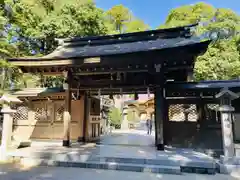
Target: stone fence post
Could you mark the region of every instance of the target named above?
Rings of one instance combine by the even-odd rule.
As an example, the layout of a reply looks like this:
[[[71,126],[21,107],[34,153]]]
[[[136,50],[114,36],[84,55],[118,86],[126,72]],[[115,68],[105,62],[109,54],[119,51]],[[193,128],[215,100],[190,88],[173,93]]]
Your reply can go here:
[[[0,99],[0,103],[1,103],[3,107],[1,111],[3,114],[3,120],[2,135],[0,151],[1,155],[1,159],[5,159],[7,155],[7,152],[11,145],[12,139],[12,134],[13,128],[12,130],[13,124],[13,116],[16,111],[17,110],[11,109],[11,104],[17,103],[21,103],[21,102],[18,98],[10,96],[11,95],[3,95]]]

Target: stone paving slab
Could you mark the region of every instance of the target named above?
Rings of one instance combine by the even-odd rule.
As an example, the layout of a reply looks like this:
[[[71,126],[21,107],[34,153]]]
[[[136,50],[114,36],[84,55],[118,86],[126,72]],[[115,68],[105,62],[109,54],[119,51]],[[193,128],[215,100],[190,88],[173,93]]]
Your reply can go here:
[[[171,149],[164,151],[158,151],[151,147],[131,147],[107,145],[99,145],[87,144],[85,145],[76,145],[72,148],[66,148],[58,146],[52,147],[32,147],[20,149],[14,152],[8,153],[14,157],[18,157],[22,159],[30,161],[31,159],[41,165],[66,166],[83,168],[110,169],[110,170],[114,169],[114,165],[116,166],[115,170],[124,170],[142,172],[150,167],[150,171],[155,172],[167,172],[176,174],[180,172],[182,167],[187,167],[191,169],[192,172],[197,170],[191,168],[202,168],[207,169],[207,173],[215,174],[216,165],[214,159],[204,154],[189,150]],[[110,163],[113,166],[109,166]]]
[[[234,173],[230,175],[223,175],[217,174],[213,176],[198,174],[184,174],[180,175],[162,174],[155,174],[146,172],[144,173],[133,172],[121,171],[114,171],[108,170],[108,171],[96,169],[87,169],[75,168],[53,167],[21,167],[10,165],[0,165],[0,179],[3,180],[80,180],[78,179],[85,180],[96,180],[94,179],[101,180],[142,180],[182,180],[240,180],[240,174]]]
[[[145,146],[154,147],[155,145],[155,135],[154,137],[155,132],[153,130],[152,135],[148,135],[146,131],[144,130],[130,130],[124,131],[120,130],[116,130],[110,135],[106,135],[101,138],[100,144],[109,145],[118,145],[137,146]]]
[[[23,158],[22,157],[18,163],[24,166],[45,166],[66,167],[70,167],[87,168],[94,169],[115,170],[126,171],[141,172],[158,173],[177,174],[181,174],[181,169],[180,167],[166,166],[148,165],[144,164],[116,163],[110,162],[109,163],[103,162],[83,162],[63,161],[59,161],[44,159]]]
[[[175,149],[167,146],[165,151],[157,151],[154,146],[150,146],[154,140],[154,136],[146,135],[146,131],[138,131],[134,130],[134,131],[116,133],[109,137],[103,137],[102,144],[98,145],[93,143],[83,144],[73,143],[71,148],[62,147],[61,141],[57,142],[53,142],[53,144],[45,142],[33,142],[31,147],[19,149],[15,151],[10,152],[9,155],[21,159],[32,159],[36,161],[47,162],[46,164],[59,165],[63,166],[66,164],[70,164],[75,167],[98,167],[110,169],[112,168],[108,164],[116,165],[116,169],[126,169],[138,171],[146,169],[148,166],[152,167],[154,171],[158,172],[168,170],[178,172],[180,168],[184,167],[193,170],[190,168],[195,168],[201,171],[201,169],[207,169],[215,172],[216,166],[215,160],[205,154],[189,149]]]

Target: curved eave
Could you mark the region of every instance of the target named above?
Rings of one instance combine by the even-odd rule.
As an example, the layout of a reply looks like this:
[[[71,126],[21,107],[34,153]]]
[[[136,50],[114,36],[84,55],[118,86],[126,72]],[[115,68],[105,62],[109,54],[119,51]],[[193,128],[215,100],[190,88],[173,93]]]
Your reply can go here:
[[[209,44],[212,40],[202,40],[195,38],[191,38],[187,39],[183,38],[179,38],[175,39],[158,39],[154,41],[142,41],[130,43],[126,43],[115,45],[94,46],[78,47],[68,47],[70,48],[61,47],[57,48],[54,52],[46,56],[41,57],[21,58],[11,58],[7,60],[11,63],[16,66],[22,67],[33,66],[37,67],[48,66],[69,66],[79,64],[76,62],[83,63],[83,59],[94,57],[103,57],[117,55],[129,54],[141,52],[154,52],[162,50],[179,48],[186,47],[196,47],[198,54],[203,53],[206,51]]]

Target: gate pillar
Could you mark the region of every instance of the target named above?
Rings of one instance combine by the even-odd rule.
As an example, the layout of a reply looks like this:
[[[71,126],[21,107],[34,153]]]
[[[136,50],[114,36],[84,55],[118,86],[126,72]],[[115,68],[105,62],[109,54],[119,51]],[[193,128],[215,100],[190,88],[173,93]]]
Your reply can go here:
[[[155,93],[155,130],[155,144],[157,148],[157,150],[164,150],[164,146],[166,142],[165,138],[167,129],[166,131],[167,126],[166,122],[167,118],[167,105],[166,100],[164,96],[164,89],[162,88],[156,88]]]
[[[64,85],[63,83],[63,87],[64,89],[66,94],[65,95],[64,115],[63,116],[64,125],[63,140],[63,146],[68,147],[70,147],[70,136],[71,118],[71,102],[72,98],[71,87],[72,75],[70,71],[68,71],[63,73],[65,80]]]

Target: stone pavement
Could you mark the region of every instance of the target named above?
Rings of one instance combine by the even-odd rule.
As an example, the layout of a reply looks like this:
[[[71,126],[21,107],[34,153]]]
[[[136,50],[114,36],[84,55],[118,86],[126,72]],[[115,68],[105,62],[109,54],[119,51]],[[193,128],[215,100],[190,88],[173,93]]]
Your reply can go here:
[[[71,148],[66,148],[61,146],[61,142],[50,143],[42,142],[34,142],[31,147],[19,149],[15,151],[10,152],[9,155],[15,158],[20,159],[23,164],[31,164],[49,166],[78,167],[83,168],[105,169],[143,172],[163,173],[180,174],[187,171],[182,168],[188,168],[187,172],[203,171],[206,173],[215,173],[216,164],[214,159],[204,154],[188,149],[180,149],[168,148],[164,151],[158,151],[153,147],[154,139],[154,135],[150,136],[146,135],[146,131],[135,131],[123,132],[116,132],[110,136],[105,136],[102,141],[102,144],[79,144],[75,143]]]
[[[174,175],[160,174],[140,173],[134,172],[112,171],[99,170],[89,169],[74,168],[52,167],[22,167],[10,165],[0,165],[0,179],[3,180],[81,180],[79,179],[86,180],[123,180],[121,179],[128,180],[177,180],[234,180],[240,180],[240,174],[224,175],[206,175],[192,174]]]
[[[131,129],[133,130],[113,130],[112,134],[104,136],[101,138],[101,142],[99,143],[106,145],[117,145],[136,146],[143,146],[154,147],[155,145],[155,133],[153,130],[152,135],[147,135],[147,132],[144,130],[137,130]]]

